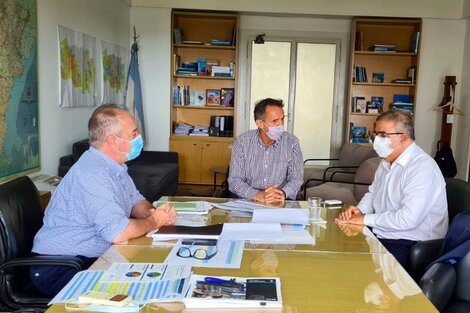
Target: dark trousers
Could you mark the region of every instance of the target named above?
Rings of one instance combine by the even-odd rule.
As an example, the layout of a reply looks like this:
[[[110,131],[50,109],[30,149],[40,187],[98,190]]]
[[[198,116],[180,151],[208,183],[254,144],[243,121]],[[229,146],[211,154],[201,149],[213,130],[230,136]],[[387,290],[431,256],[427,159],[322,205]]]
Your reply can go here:
[[[43,293],[50,296],[54,296],[58,294],[63,287],[69,282],[78,271],[74,268],[67,266],[31,266],[30,273],[30,278],[34,286]],[[95,262],[97,258],[90,258],[82,256],[76,256],[84,262],[84,269],[88,268]]]
[[[379,240],[384,246],[397,260],[408,273],[409,271],[409,261],[410,250],[412,246],[416,243],[416,241],[400,239],[379,239]]]

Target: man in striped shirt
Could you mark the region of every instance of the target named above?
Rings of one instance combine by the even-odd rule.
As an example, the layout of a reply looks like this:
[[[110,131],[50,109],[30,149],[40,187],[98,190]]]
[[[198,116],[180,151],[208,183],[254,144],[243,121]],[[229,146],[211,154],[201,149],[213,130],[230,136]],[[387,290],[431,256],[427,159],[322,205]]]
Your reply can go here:
[[[238,137],[232,148],[232,155],[228,180],[230,191],[239,197],[267,203],[273,203],[295,198],[303,182],[304,169],[302,155],[298,140],[295,136],[284,131],[284,113],[282,100],[267,98],[257,102],[254,111],[254,118],[258,128],[244,133]]]

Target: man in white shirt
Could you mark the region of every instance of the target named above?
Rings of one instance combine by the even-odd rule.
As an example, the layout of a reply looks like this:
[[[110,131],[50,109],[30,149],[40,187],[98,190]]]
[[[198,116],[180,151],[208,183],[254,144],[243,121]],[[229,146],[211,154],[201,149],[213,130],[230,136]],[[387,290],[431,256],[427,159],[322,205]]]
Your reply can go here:
[[[376,119],[374,147],[379,156],[384,158],[376,172],[374,180],[367,193],[357,206],[351,206],[345,211],[340,214],[336,221],[339,224],[348,224],[365,225],[371,227],[374,233],[391,254],[401,263],[404,268],[408,269],[410,246],[419,241],[443,238],[447,232],[448,224],[448,218],[445,182],[441,172],[435,161],[414,142],[414,128],[411,114],[403,110],[392,110],[383,113]]]

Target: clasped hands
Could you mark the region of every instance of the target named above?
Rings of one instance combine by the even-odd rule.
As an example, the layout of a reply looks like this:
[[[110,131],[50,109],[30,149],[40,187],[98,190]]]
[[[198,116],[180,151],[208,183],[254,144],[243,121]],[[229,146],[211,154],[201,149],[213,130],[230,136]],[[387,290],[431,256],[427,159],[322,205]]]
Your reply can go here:
[[[167,225],[171,225],[175,223],[176,219],[176,212],[175,207],[168,204],[163,204],[157,208],[153,208],[153,207],[149,209],[149,216],[151,216],[155,224],[157,225],[156,228]]]
[[[343,224],[364,225],[364,215],[360,210],[360,209],[355,206],[349,206],[345,211],[339,214],[338,218],[335,219],[336,224]]]
[[[260,191],[255,194],[255,200],[259,202],[262,202],[268,204],[283,202],[285,199],[285,195],[283,191],[276,186],[268,186],[264,191]]]

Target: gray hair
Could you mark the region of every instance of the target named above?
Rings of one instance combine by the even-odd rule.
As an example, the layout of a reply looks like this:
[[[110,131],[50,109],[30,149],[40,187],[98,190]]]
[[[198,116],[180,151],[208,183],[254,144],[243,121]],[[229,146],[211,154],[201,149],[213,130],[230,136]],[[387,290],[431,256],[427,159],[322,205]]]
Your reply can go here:
[[[88,131],[89,141],[90,145],[96,148],[100,148],[104,144],[106,137],[112,134],[115,135],[120,134],[121,128],[119,121],[119,116],[127,111],[113,104],[106,104],[98,107],[93,113],[89,120],[88,125]]]
[[[415,136],[414,125],[411,113],[409,111],[401,109],[392,109],[389,111],[384,112],[377,117],[376,122],[383,121],[393,121],[397,130],[405,132],[412,140],[415,140]]]
[[[255,104],[254,113],[254,120],[257,121],[258,119],[263,121],[265,120],[266,110],[267,106],[276,106],[282,108],[284,107],[283,101],[280,99],[264,98],[266,99],[262,99]]]

